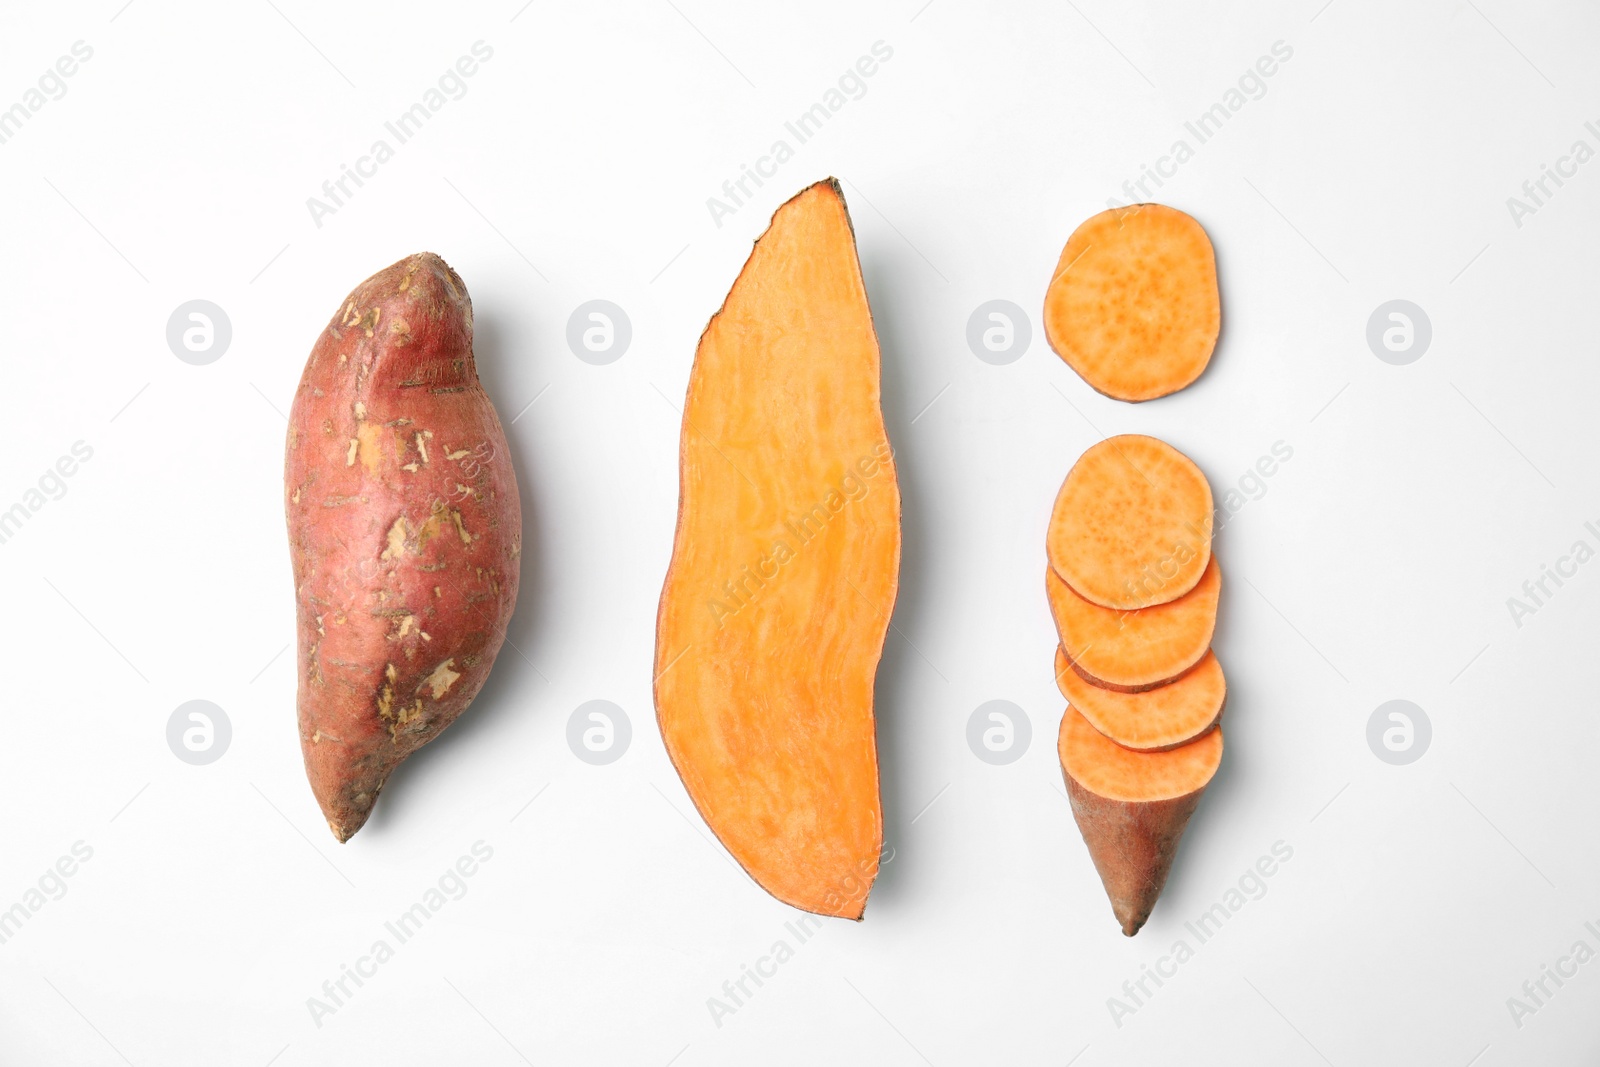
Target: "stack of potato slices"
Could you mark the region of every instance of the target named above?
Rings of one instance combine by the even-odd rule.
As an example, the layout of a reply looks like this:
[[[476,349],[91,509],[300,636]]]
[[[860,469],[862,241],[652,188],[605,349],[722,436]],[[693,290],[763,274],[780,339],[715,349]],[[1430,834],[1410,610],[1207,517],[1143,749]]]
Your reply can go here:
[[[1125,935],[1131,936],[1144,924],[1161,892],[1185,826],[1220,764],[1223,744],[1219,722],[1227,692],[1223,671],[1211,649],[1222,579],[1211,550],[1213,497],[1202,471],[1182,453],[1154,437],[1122,434],[1088,448],[1071,470],[1057,496],[1047,537],[1046,590],[1060,640],[1056,656],[1056,681],[1069,703],[1059,734],[1059,753],[1071,806]]]

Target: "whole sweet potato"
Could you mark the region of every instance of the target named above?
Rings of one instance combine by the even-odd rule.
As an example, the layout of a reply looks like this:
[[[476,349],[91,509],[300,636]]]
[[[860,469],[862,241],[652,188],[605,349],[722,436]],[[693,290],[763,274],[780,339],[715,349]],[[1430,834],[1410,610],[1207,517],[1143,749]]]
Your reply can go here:
[[[391,771],[460,716],[483,685],[502,644],[517,597],[521,526],[517,485],[502,427],[475,371],[471,301],[459,276],[439,256],[422,252],[368,278],[347,297],[311,351],[291,411],[285,463],[286,508],[297,600],[299,730],[310,785],[335,837],[345,842],[365,823]]]

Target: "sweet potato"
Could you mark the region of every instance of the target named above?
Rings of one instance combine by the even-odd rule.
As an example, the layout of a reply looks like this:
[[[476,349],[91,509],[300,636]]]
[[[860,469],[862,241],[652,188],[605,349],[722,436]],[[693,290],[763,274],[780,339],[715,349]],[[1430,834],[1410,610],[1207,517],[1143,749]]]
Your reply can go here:
[[[1134,936],[1148,918],[1168,876],[1183,831],[1220,764],[1223,748],[1222,729],[1213,729],[1186,745],[1164,752],[1136,752],[1115,743],[1096,729],[1070,705],[1063,716],[1058,742],[1058,751],[1071,808],[1125,936]]]
[[[391,771],[458,717],[483,686],[503,641],[518,591],[521,520],[517,485],[501,424],[478,378],[472,350],[472,306],[462,280],[439,257],[426,252],[401,261],[368,278],[345,299],[311,351],[290,413],[285,470],[286,509],[297,601],[299,730],[310,785],[336,839],[346,841],[365,823]]]
[[[1085,451],[1067,475],[1055,502],[1047,534],[1047,552],[1054,571],[1084,599],[1110,609],[1139,609],[1171,602],[1192,589],[1205,571],[1211,554],[1213,499],[1206,477],[1192,461],[1167,443],[1146,435],[1121,435],[1102,440]]]
[[[1214,654],[1208,651],[1197,665],[1169,684],[1141,692],[1128,693],[1104,689],[1083,678],[1072,665],[1064,650],[1058,646],[1055,667],[1058,688],[1067,699],[1096,729],[1119,744],[1140,751],[1162,751],[1187,743],[1215,726],[1221,718],[1226,696],[1226,680]]]
[[[1185,213],[1159,204],[1140,204],[1101,212],[1087,220],[1069,237],[1047,291],[1043,319],[1048,344],[1093,388],[1113,398],[1134,402],[1155,399],[1186,387],[1205,371],[1220,331],[1220,304],[1213,247],[1202,226]]]
[[[809,912],[859,919],[876,872],[882,831],[873,713],[874,680],[898,586],[900,511],[895,469],[880,409],[880,357],[846,206],[836,181],[811,186],[779,208],[698,345],[682,415],[680,514],[658,616],[655,700],[665,746],[695,806],[737,861],[775,898]]]
[[[1100,607],[1078,596],[1051,568],[1046,567],[1046,590],[1061,646],[1077,673],[1101,688],[1131,693],[1154,689],[1178,679],[1198,663],[1209,649],[1215,626],[1221,587],[1220,567],[1213,556],[1198,584],[1179,599],[1148,608],[1120,611]]]

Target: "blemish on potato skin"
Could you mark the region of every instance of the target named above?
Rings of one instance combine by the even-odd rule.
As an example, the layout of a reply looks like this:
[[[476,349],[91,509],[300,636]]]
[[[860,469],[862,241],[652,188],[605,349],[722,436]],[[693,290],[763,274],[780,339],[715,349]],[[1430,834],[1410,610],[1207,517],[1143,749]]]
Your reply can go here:
[[[441,699],[461,676],[460,672],[453,670],[454,657],[441,662],[430,675],[424,680],[423,684],[431,686],[433,699],[437,700]]]
[[[387,534],[387,546],[381,554],[379,559],[386,560],[400,558],[404,551],[407,531],[407,524],[404,516],[399,516],[392,524]]]
[[[364,469],[371,474],[376,474],[381,463],[383,454],[382,443],[385,434],[383,428],[370,422],[363,421],[357,424],[357,438],[360,442],[359,455]]]
[[[377,696],[377,710],[380,717],[387,720],[391,718],[394,692],[393,687],[398,677],[396,669],[393,664],[388,663],[385,670],[386,684],[382,686]]]

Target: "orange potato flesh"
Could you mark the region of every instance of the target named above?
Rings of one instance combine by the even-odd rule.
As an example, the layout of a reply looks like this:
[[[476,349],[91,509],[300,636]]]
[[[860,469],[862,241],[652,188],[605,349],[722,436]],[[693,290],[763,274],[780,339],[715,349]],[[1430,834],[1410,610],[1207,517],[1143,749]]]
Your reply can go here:
[[[1175,601],[1144,609],[1119,611],[1103,608],[1080,597],[1049,566],[1046,570],[1046,590],[1062,647],[1077,673],[1101,688],[1133,693],[1155,689],[1183,676],[1207,654],[1214,631],[1221,588],[1220,567],[1213,556],[1197,586]]]
[[[812,185],[780,208],[699,343],[683,413],[680,516],[658,618],[655,697],[662,738],[691,798],[712,830],[758,883],[780,900],[811,912],[859,919],[878,866],[882,832],[873,706],[875,676],[898,586],[900,494],[880,407],[880,358],[848,213],[836,181]]]
[[[1058,687],[1071,704],[1099,731],[1122,746],[1141,751],[1163,751],[1187,743],[1215,726],[1219,720],[1225,703],[1226,681],[1216,656],[1209,650],[1197,665],[1169,684],[1137,693],[1116,692],[1095,686],[1075,671],[1064,651],[1058,646],[1055,664]]]
[[[1047,535],[1047,550],[1052,568],[1083,598],[1104,607],[1124,610],[1150,607],[1175,600],[1193,588],[1205,570],[1211,554],[1213,497],[1205,476],[1191,460],[1165,442],[1143,435],[1122,435],[1105,439],[1086,450],[1069,472],[1056,498]]]
[[[1074,816],[1125,936],[1134,936],[1148,918],[1164,886],[1185,827],[1220,764],[1223,748],[1222,730],[1214,729],[1188,744],[1165,752],[1136,752],[1120,746],[1098,731],[1070,705],[1063,716],[1057,749]]]
[[[1059,754],[1065,771],[1083,787],[1108,800],[1141,803],[1179,798],[1194,793],[1207,785],[1220,764],[1223,747],[1222,731],[1218,727],[1186,745],[1162,752],[1137,752],[1120,745],[1094,728],[1075,708],[1068,708],[1059,737]]]
[[[1148,401],[1184,388],[1200,376],[1210,360],[1220,331],[1220,306],[1214,252],[1208,236],[1197,221],[1181,211],[1158,204],[1141,204],[1102,212],[1085,221],[1068,239],[1046,294],[1043,319],[1047,342],[1089,385],[1107,396],[1126,401]]]

